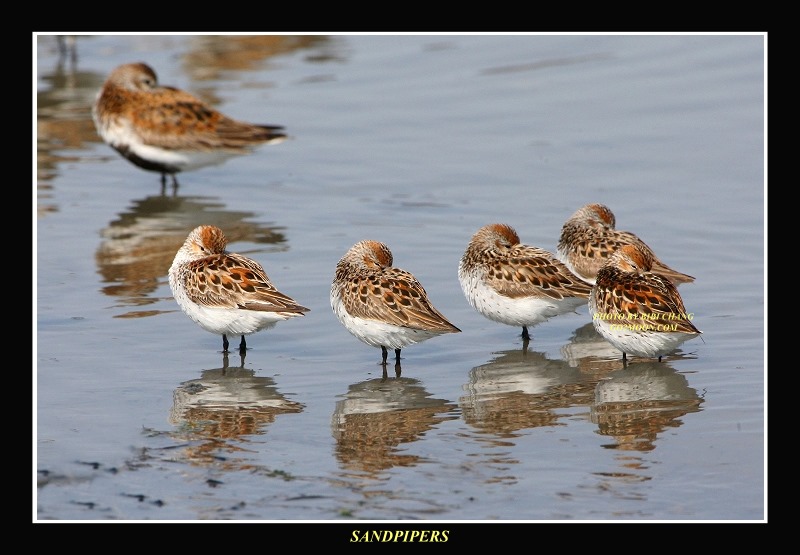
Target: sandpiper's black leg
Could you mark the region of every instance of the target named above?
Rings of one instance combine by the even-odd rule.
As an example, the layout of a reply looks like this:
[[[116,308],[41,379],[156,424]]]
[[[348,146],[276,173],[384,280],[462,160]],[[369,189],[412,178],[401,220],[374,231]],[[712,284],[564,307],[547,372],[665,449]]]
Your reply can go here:
[[[172,173],[173,174],[168,174],[165,172],[161,172],[161,183],[162,195],[166,194],[166,189],[167,185],[168,175],[172,182],[172,188],[173,196],[176,195],[179,185],[177,179],[176,174]]]
[[[244,354],[246,351],[246,345],[245,336],[243,335],[242,334],[239,349],[240,354]]]
[[[395,358],[396,364],[399,364],[400,362],[401,349],[395,349]]]
[[[225,334],[224,333],[222,337],[223,339],[223,353],[227,353],[228,351],[229,343],[227,338]]]
[[[385,346],[381,346],[382,358],[381,364],[382,368],[382,382],[388,379],[387,365],[388,351]]]
[[[521,336],[524,341],[529,341],[531,338],[527,327],[523,325],[522,329],[522,333]]]

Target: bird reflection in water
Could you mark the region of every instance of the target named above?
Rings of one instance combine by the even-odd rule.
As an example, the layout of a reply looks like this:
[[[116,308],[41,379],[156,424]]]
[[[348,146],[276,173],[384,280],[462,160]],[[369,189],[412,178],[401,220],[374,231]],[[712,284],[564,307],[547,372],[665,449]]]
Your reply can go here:
[[[395,378],[400,378],[402,371],[401,364],[399,360],[395,360],[394,367]],[[382,381],[386,381],[388,378],[388,362],[382,362],[381,367],[382,365]]]
[[[468,383],[462,387],[468,393],[459,400],[466,423],[482,432],[490,433],[505,439],[515,437],[518,431],[543,426],[555,426],[564,414],[556,413],[557,409],[588,405],[595,383],[562,360],[549,358],[541,352],[531,351],[510,350],[496,353],[494,360],[470,370]]]
[[[423,461],[420,456],[404,452],[401,446],[417,441],[442,422],[458,418],[453,412],[457,407],[447,400],[432,398],[417,379],[405,378],[392,379],[376,378],[349,386],[342,400],[337,401],[332,420],[332,432],[336,442],[336,457],[348,474],[376,479],[381,472],[397,466],[414,466]]]
[[[624,367],[620,359],[619,351],[609,344],[595,329],[591,321],[574,331],[568,343],[560,348],[561,353],[564,360],[571,366],[588,375],[592,375],[598,379],[606,376],[610,372],[618,370]]]
[[[464,421],[476,431],[479,450],[472,459],[474,466],[490,474],[484,478],[487,483],[517,484],[520,479],[514,470],[520,464],[513,451],[517,438],[525,435],[526,430],[545,427],[563,426],[562,419],[574,418],[576,413],[582,413],[592,398],[595,382],[592,376],[586,376],[562,360],[549,358],[542,352],[515,349],[494,353],[491,361],[469,371],[469,381],[462,387],[466,394],[459,399]]]
[[[703,399],[689,384],[685,376],[677,372],[666,362],[643,361],[630,363],[624,368],[614,372],[597,384],[591,409],[591,420],[598,425],[598,434],[614,438],[614,443],[603,446],[610,449],[646,452],[654,449],[659,434],[670,428],[676,428],[682,425],[681,417],[701,410]]]
[[[341,46],[329,36],[321,35],[194,35],[189,38],[186,53],[182,55],[181,64],[184,71],[193,81],[206,81],[222,79],[231,72],[242,72],[242,79],[254,79],[263,74],[254,71],[269,65],[271,57],[282,56],[296,52],[305,52],[306,59],[320,63],[330,61],[342,61]]]
[[[74,63],[64,64],[65,59],[72,57],[67,53],[66,58],[60,56],[54,69],[41,68],[38,78],[40,83],[36,98],[36,110],[37,213],[40,218],[61,209],[54,201],[53,183],[60,174],[60,165],[65,164],[74,164],[90,157],[92,145],[100,142],[91,120],[90,107],[97,89],[103,78],[101,72],[79,71]],[[41,37],[40,41],[46,39],[55,41],[53,37]]]
[[[592,421],[599,425],[599,434],[613,437],[618,441],[605,447],[623,450],[649,451],[655,447],[654,442],[658,433],[666,427],[680,425],[679,417],[690,412],[698,411],[702,400],[694,389],[688,386],[686,378],[674,370],[669,363],[680,360],[690,360],[695,357],[677,352],[664,359],[662,363],[635,358],[626,365],[619,359],[619,351],[605,341],[590,322],[575,331],[569,343],[561,348],[561,353],[570,366],[576,368],[583,374],[594,378],[595,387],[590,404]]]
[[[56,39],[59,53],[59,57],[58,61],[60,65],[63,65],[65,61],[69,62],[70,67],[74,69],[77,63],[78,56],[77,53],[77,39],[76,35],[56,35]]]
[[[241,364],[237,367],[228,366],[228,354],[223,354],[223,367],[203,371],[200,378],[182,383],[173,393],[173,405],[170,415],[170,423],[178,427],[176,434],[188,443],[184,451],[187,461],[197,465],[219,465],[227,469],[243,469],[251,467],[241,459],[230,458],[234,453],[246,451],[245,444],[249,441],[248,437],[264,434],[268,425],[272,424],[279,415],[303,412],[305,407],[300,403],[288,400],[285,395],[279,393],[272,377],[255,377],[255,372],[244,367],[245,355],[238,355]]]
[[[102,291],[107,295],[121,298],[123,304],[139,307],[156,303],[161,299],[150,295],[166,280],[167,272],[177,251],[185,240],[187,233],[200,224],[216,225],[224,229],[231,243],[243,241],[276,246],[275,250],[285,250],[286,237],[278,227],[247,221],[255,217],[255,213],[229,210],[215,197],[153,195],[135,201],[127,211],[123,212],[101,232],[102,240],[95,255],[95,259],[104,284]],[[118,317],[137,317],[154,315],[156,311],[133,311]]]

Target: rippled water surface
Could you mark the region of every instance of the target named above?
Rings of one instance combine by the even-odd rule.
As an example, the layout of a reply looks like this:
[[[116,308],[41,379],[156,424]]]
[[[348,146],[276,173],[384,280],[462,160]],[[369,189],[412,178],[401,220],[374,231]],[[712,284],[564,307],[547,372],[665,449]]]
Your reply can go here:
[[[39,36],[36,45],[37,161],[34,224],[36,247],[35,467],[34,520],[490,521],[765,520],[765,158],[764,121],[765,37],[758,35],[676,36],[126,36],[78,36],[73,57],[61,55],[55,36]],[[618,227],[639,233],[667,263],[698,278],[679,290],[703,334],[660,363],[636,359],[628,365],[594,332],[586,307],[536,327],[526,353],[517,329],[487,321],[467,305],[457,280],[457,263],[474,231],[497,221],[514,226],[524,242],[554,251],[562,223],[578,206],[605,202],[616,214]],[[99,141],[90,118],[90,104],[109,70],[129,61],[146,61],[164,83],[190,90],[235,118],[285,125],[292,139],[222,165],[182,175],[177,191],[161,191],[158,175],[137,169]],[[201,330],[178,309],[167,283],[167,268],[190,229],[207,222],[224,228],[232,249],[260,260],[278,287],[312,311],[249,338],[247,355],[222,357],[220,338]],[[463,331],[403,349],[402,376],[381,377],[378,350],[358,342],[336,321],[327,298],[336,262],[351,245],[365,238],[388,243],[397,265],[416,274],[437,307]]]

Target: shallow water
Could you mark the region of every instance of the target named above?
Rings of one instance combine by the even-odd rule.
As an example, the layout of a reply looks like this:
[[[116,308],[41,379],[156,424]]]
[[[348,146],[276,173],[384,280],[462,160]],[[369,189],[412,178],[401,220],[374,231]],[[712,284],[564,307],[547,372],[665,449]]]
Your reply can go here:
[[[78,36],[75,60],[61,57],[54,36],[37,37],[36,316],[34,520],[181,520],[344,521],[348,520],[515,521],[765,520],[765,269],[764,36],[673,36],[211,36]],[[703,334],[661,363],[636,359],[624,369],[618,353],[594,333],[586,307],[537,327],[526,354],[517,329],[487,321],[467,305],[457,280],[457,263],[472,233],[489,222],[514,225],[523,241],[553,250],[565,218],[588,201],[611,206],[619,227],[639,233],[669,265],[698,278],[679,290]],[[178,191],[161,191],[158,175],[138,170],[97,139],[89,107],[106,74],[120,63],[142,60],[154,67],[162,83],[189,89],[236,118],[286,125],[292,139],[219,166],[181,175]],[[165,272],[189,230],[203,222],[221,226],[231,240],[230,248],[260,260],[277,286],[312,312],[249,338],[247,357],[222,357],[220,340],[189,321],[172,300]],[[331,312],[328,293],[336,261],[355,242],[368,238],[387,242],[398,265],[415,273],[438,308],[463,331],[403,349],[402,376],[382,379],[378,351],[351,337]]]

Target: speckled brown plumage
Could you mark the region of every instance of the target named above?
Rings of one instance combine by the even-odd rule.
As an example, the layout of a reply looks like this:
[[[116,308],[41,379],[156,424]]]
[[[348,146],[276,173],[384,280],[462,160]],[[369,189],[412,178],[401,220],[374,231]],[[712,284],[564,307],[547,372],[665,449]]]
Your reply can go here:
[[[156,74],[151,67],[143,63],[130,63],[119,66],[112,71],[97,95],[92,112],[96,128],[102,139],[132,163],[145,170],[161,172],[163,177],[181,172],[221,163],[230,157],[249,153],[256,146],[283,141],[286,137],[282,126],[252,124],[227,117],[190,93],[171,87],[159,86]]]
[[[378,241],[364,240],[352,246],[337,264],[330,292],[331,307],[345,328],[363,342],[382,349],[383,363],[386,363],[387,349],[394,349],[398,362],[401,349],[408,345],[423,341],[440,334],[461,332],[430,301],[427,293],[421,284],[410,272],[393,266],[393,256],[387,245]]]
[[[673,282],[663,276],[653,272],[653,259],[649,252],[635,244],[622,246],[611,255],[606,263],[598,272],[589,302],[590,312],[596,330],[608,341],[623,352],[623,358],[628,354],[647,357],[661,356],[673,350],[682,343],[703,333],[693,324],[694,314],[687,311],[682,298]]]
[[[169,282],[175,298],[182,310],[193,320],[206,330],[223,335],[223,350],[227,351],[227,334],[242,335],[241,350],[246,345],[244,336],[269,327],[280,321],[302,315],[310,309],[299,304],[276,288],[261,265],[248,257],[226,251],[227,240],[221,229],[215,226],[203,225],[196,228],[191,232],[177,254],[169,271]]]
[[[516,231],[507,224],[495,223],[480,228],[472,237],[460,260],[458,273],[463,292],[469,303],[485,317],[504,324],[523,327],[522,338],[529,339],[528,327],[537,325],[552,317],[569,312],[586,303],[591,287],[575,275],[550,252],[538,247],[522,244]]]
[[[694,281],[694,277],[675,270],[661,261],[647,244],[632,232],[615,229],[616,221],[614,215],[607,206],[595,203],[586,205],[577,210],[563,225],[556,253],[560,260],[568,266],[570,270],[588,283],[593,283],[597,273],[612,253],[623,245],[632,244],[637,245],[652,258],[653,271],[668,278],[676,284],[686,283]]]

